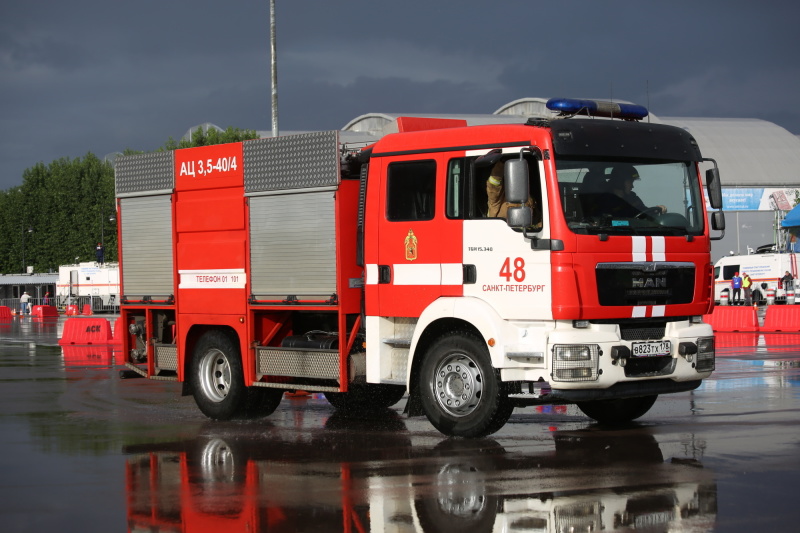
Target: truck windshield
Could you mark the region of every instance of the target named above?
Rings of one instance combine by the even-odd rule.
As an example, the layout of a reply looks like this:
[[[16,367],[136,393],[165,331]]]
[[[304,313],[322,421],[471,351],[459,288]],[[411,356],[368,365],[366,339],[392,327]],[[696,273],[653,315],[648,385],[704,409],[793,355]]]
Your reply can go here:
[[[570,229],[575,233],[588,234],[653,235],[702,235],[705,222],[697,177],[694,164],[686,162],[655,162],[651,160],[594,160],[563,158],[556,161],[561,199],[561,206]]]

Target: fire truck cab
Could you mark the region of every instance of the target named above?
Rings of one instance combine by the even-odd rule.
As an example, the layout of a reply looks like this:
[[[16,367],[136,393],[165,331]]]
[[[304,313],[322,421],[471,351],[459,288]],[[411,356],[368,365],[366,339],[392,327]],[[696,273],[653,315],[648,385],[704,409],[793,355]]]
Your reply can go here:
[[[407,413],[424,414],[438,430],[449,435],[482,436],[500,429],[516,407],[552,403],[576,403],[585,414],[602,422],[628,421],[646,413],[660,394],[694,390],[714,369],[714,334],[701,317],[712,308],[711,236],[698,164],[704,160],[691,134],[678,128],[641,122],[643,107],[558,99],[550,107],[571,118],[467,127],[464,121],[404,118],[398,131],[367,146],[346,145],[336,130],[119,158],[116,171],[122,284],[122,317],[130,334],[123,340],[127,367],[135,375],[183,382],[207,417],[225,418],[272,413],[286,390],[320,391],[338,409],[358,410],[390,407],[408,393]],[[717,166],[707,173],[710,205],[722,206]],[[712,229],[725,229],[721,211],[711,215]],[[492,217],[491,201],[505,207]]]

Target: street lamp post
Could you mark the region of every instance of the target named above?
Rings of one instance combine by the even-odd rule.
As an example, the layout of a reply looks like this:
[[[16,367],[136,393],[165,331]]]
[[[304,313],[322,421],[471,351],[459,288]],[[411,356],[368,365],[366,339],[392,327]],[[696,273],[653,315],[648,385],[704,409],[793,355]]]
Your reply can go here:
[[[25,237],[26,231],[24,225],[21,226],[22,244],[22,274],[27,273],[26,261],[25,252]],[[29,226],[26,233],[33,233],[33,228]]]

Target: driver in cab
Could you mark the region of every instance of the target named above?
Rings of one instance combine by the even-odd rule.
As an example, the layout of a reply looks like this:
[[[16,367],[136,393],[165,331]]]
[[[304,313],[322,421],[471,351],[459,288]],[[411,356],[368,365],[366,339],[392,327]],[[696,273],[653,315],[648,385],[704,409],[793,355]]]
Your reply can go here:
[[[650,207],[646,206],[639,196],[633,190],[635,181],[640,179],[638,172],[633,165],[618,165],[613,168],[609,176],[608,183],[611,192],[637,211],[629,216],[635,216],[641,213],[648,212],[655,214],[665,214],[667,210],[666,206],[660,205]],[[613,213],[618,215],[628,216],[628,213]]]

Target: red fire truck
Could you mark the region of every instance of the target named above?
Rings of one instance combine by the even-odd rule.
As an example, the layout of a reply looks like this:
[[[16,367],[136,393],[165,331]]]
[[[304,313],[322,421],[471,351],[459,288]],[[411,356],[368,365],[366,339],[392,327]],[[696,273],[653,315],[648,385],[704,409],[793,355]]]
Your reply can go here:
[[[182,382],[203,413],[214,419],[266,415],[275,410],[285,390],[321,391],[335,408],[351,410],[385,408],[408,396],[405,409],[409,415],[425,415],[441,433],[466,437],[490,434],[503,426],[516,406],[575,403],[587,416],[605,423],[629,421],[646,413],[660,394],[693,390],[715,369],[713,330],[701,320],[712,302],[711,233],[724,230],[723,212],[707,214],[699,166],[705,160],[687,130],[642,121],[648,111],[633,104],[557,99],[547,104],[561,116],[506,124],[467,126],[464,120],[400,117],[396,132],[359,146],[343,142],[341,132],[329,131],[123,157],[116,166],[122,296],[121,317],[128,330],[123,347],[127,375]],[[706,173],[709,206],[721,208],[719,174],[715,163]],[[505,218],[488,216],[488,196],[498,184],[508,208]]]

